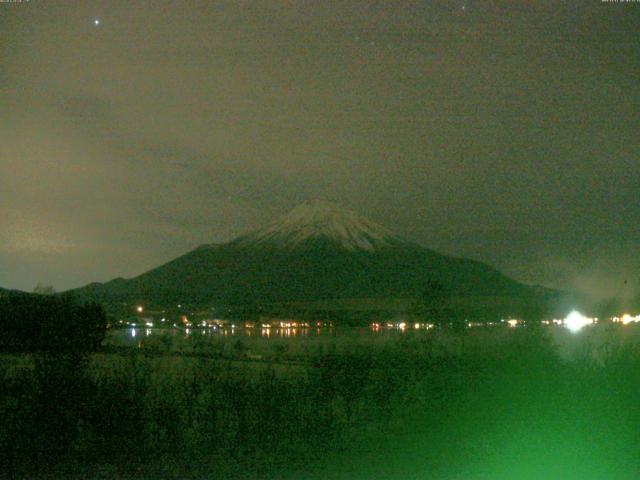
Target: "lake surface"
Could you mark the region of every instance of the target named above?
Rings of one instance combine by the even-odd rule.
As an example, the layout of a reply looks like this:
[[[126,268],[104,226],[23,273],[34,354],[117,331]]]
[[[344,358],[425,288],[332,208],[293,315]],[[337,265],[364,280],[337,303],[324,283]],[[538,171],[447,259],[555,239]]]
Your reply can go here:
[[[166,343],[195,344],[227,342],[242,340],[248,342],[262,342],[283,343],[281,342],[302,343],[313,341],[320,341],[376,338],[377,337],[395,337],[406,333],[403,329],[394,328],[376,329],[369,327],[334,327],[282,328],[277,327],[265,328],[260,327],[248,328],[240,327],[212,328],[208,327],[186,328],[160,328],[135,326],[108,330],[106,344],[120,346],[143,346],[147,344],[159,342]]]
[[[587,354],[598,362],[613,349],[640,346],[640,325],[624,325],[601,324],[587,327],[576,333],[561,326],[547,326],[535,331],[527,327],[512,328],[505,326],[468,328],[461,333],[449,329],[359,327],[260,328],[228,327],[169,328],[129,327],[109,330],[104,345],[112,347],[129,347],[158,352],[201,353],[236,357],[240,355],[257,358],[279,358],[300,359],[319,354],[352,352],[362,350],[386,348],[395,348],[403,343],[416,345],[433,355],[458,355],[471,350],[486,351],[518,340],[530,333],[543,336],[565,359],[583,357]]]

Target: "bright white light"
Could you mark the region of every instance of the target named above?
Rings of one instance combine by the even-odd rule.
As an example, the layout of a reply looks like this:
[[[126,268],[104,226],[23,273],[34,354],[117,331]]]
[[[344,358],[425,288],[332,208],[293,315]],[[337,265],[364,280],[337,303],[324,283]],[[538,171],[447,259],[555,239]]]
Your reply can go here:
[[[136,336],[136,332],[135,328],[131,328],[131,336],[134,337]]]
[[[141,306],[137,306],[136,310],[140,313],[143,312],[143,307]]]
[[[594,319],[586,317],[576,311],[572,311],[564,320],[564,324],[571,332],[576,332],[580,331],[584,327],[594,323]]]
[[[625,314],[619,319],[614,318],[613,321],[617,321],[622,323],[626,325],[630,323],[640,322],[640,315],[634,316],[636,317],[629,315],[631,314]]]
[[[94,22],[94,23],[97,27],[100,23],[99,19],[95,19]]]
[[[509,326],[513,328],[517,326],[519,322],[517,319],[510,319],[506,322],[510,325]]]

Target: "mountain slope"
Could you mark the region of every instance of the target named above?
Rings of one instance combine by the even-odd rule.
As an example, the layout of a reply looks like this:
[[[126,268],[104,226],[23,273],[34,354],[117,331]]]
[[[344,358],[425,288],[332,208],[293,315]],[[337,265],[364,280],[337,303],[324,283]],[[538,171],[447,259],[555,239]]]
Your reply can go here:
[[[75,292],[79,295],[105,301],[145,300],[160,304],[170,304],[184,302],[199,304],[260,304],[354,298],[418,297],[432,280],[447,286],[453,295],[462,297],[477,296],[525,297],[533,294],[533,289],[511,279],[489,266],[476,261],[445,256],[395,236],[382,227],[351,212],[324,202],[303,204],[265,228],[244,235],[224,244],[204,245],[161,266],[132,279],[116,279],[104,284],[92,284]]]

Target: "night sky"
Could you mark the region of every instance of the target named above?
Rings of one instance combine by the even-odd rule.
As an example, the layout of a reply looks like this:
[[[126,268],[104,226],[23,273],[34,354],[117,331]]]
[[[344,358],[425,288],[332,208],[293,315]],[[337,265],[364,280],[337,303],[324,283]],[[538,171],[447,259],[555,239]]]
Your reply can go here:
[[[564,288],[580,288],[598,295],[631,296],[640,290],[640,4],[591,1],[453,1],[441,2],[275,1],[189,2],[1,0],[0,9],[0,287],[30,290],[39,282],[63,289],[117,277],[138,275],[203,243],[222,242],[271,220],[306,200],[320,198],[335,201],[410,239],[444,253],[483,260],[519,280]]]

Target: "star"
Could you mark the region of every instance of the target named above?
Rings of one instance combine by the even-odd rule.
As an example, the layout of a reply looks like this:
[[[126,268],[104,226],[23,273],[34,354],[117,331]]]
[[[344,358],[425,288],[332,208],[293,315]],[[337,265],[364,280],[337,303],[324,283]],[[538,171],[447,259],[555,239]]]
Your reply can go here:
[[[94,23],[97,27],[100,23],[100,20],[99,19],[95,19],[94,22]]]

